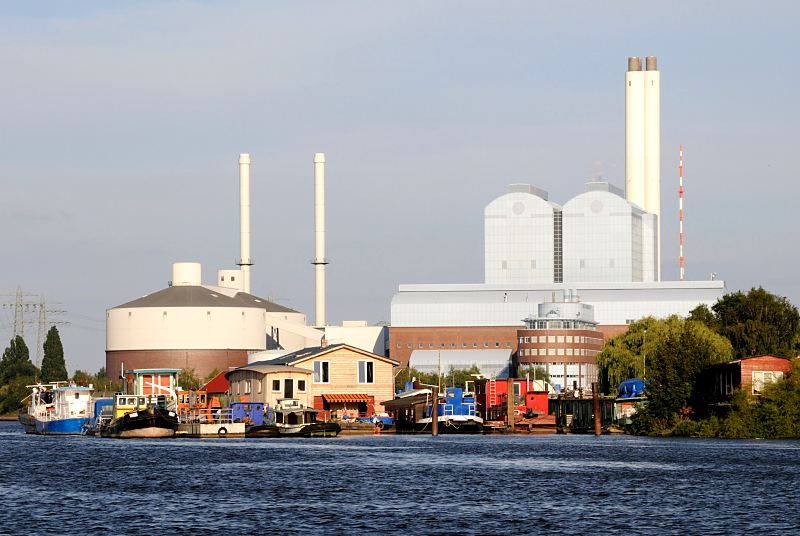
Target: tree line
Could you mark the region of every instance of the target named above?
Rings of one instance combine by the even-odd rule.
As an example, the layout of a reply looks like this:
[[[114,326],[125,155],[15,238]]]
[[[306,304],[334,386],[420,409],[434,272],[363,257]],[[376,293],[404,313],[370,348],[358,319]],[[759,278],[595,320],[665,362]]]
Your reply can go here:
[[[615,394],[617,385],[625,379],[637,377],[646,379],[647,402],[639,408],[633,420],[632,432],[642,434],[701,435],[727,437],[790,437],[800,437],[800,380],[795,372],[789,379],[767,388],[758,398],[740,392],[733,400],[729,411],[722,414],[710,414],[714,380],[709,375],[709,366],[739,358],[767,354],[789,359],[797,356],[800,349],[800,316],[796,307],[785,298],[774,295],[761,288],[754,288],[747,292],[727,293],[712,306],[700,305],[685,319],[675,316],[664,319],[645,318],[631,324],[628,331],[609,340],[597,358],[601,387],[604,393]],[[774,423],[766,427],[761,425],[766,422]],[[796,363],[793,371],[800,372]]]

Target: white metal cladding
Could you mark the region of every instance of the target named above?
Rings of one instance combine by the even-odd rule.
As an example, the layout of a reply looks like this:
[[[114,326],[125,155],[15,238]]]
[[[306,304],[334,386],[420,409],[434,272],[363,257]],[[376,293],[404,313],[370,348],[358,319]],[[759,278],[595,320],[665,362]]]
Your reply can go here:
[[[425,373],[436,373],[441,372],[444,376],[452,369],[468,369],[476,365],[481,373],[489,377],[502,378],[508,377],[511,360],[511,350],[414,350],[410,356],[409,367]]]
[[[265,328],[266,312],[259,308],[235,307],[135,307],[131,308],[114,308],[107,311],[106,347],[108,351],[122,350],[217,349],[241,349],[260,350],[266,347]]]
[[[391,304],[391,325],[397,327],[454,326],[524,326],[522,319],[536,315],[540,303],[561,299],[570,293],[580,301],[594,306],[595,320],[600,325],[623,325],[649,315],[660,318],[672,315],[687,316],[692,309],[701,304],[712,305],[725,293],[724,280],[708,281],[682,281],[635,283],[583,283],[528,285],[453,284],[447,285],[401,285]]]
[[[564,282],[624,282],[655,281],[655,274],[651,269],[648,273],[644,273],[644,266],[652,267],[652,263],[644,261],[644,251],[652,251],[655,235],[650,217],[645,220],[648,225],[643,226],[643,211],[610,191],[592,190],[576,196],[563,206],[563,260]]]
[[[554,213],[561,210],[559,206],[533,193],[516,191],[498,197],[487,205],[484,212],[485,252],[485,282],[490,283],[550,283],[554,281]],[[539,191],[530,186],[530,191]]]

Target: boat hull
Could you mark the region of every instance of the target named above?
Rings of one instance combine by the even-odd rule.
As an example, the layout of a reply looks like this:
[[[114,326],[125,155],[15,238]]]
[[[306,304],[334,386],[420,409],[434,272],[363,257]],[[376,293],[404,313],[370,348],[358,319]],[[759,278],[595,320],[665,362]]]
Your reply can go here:
[[[252,426],[246,429],[245,437],[250,438],[272,438],[281,436],[278,426],[271,424],[260,425]]]
[[[338,423],[330,422],[317,422],[308,424],[292,425],[278,425],[279,433],[280,437],[336,437],[341,431],[341,427]]]
[[[80,418],[73,418],[53,420],[44,421],[36,419],[35,423],[36,429],[35,433],[45,435],[81,435],[84,425],[88,423],[89,419],[85,417]]]
[[[456,418],[450,417],[439,417],[438,430],[438,434],[474,434],[483,432],[483,422],[481,419],[469,417]],[[422,432],[431,433],[431,418],[426,418],[414,423],[412,428],[414,432]]]
[[[173,437],[178,426],[178,419],[176,413],[155,408],[131,412],[114,419],[100,431],[102,437],[127,439],[140,438],[156,438]]]

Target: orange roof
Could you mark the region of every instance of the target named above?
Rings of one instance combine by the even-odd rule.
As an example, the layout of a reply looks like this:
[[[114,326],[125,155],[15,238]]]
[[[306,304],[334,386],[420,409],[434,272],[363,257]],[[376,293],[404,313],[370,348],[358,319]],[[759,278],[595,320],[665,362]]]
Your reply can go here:
[[[330,403],[365,403],[369,402],[369,395],[365,394],[322,394],[323,398]]]

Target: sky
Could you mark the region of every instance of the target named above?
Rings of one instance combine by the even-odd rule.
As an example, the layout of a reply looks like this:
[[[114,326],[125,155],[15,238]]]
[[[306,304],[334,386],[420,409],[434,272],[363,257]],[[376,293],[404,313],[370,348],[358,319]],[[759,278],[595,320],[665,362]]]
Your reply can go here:
[[[800,196],[798,70],[800,8],[796,2],[636,2],[316,1],[289,0],[266,2],[3,2],[0,6],[0,226],[0,341],[12,338],[14,293],[21,287],[27,302],[44,297],[59,327],[69,369],[98,370],[105,363],[105,310],[167,286],[173,262],[201,262],[204,282],[212,284],[218,268],[234,268],[239,252],[238,153],[251,153],[253,292],[314,316],[313,235],[313,154],[326,152],[328,320],[388,321],[391,297],[403,283],[474,283],[483,281],[483,207],[514,183],[530,183],[546,190],[559,205],[583,191],[586,181],[600,177],[624,188],[624,76],[628,56],[657,55],[661,74],[662,279],[678,279],[678,145],[684,145],[686,279],[706,279],[714,271],[730,291],[761,286],[800,305],[795,209]],[[30,309],[25,339],[36,357],[37,314]]]

